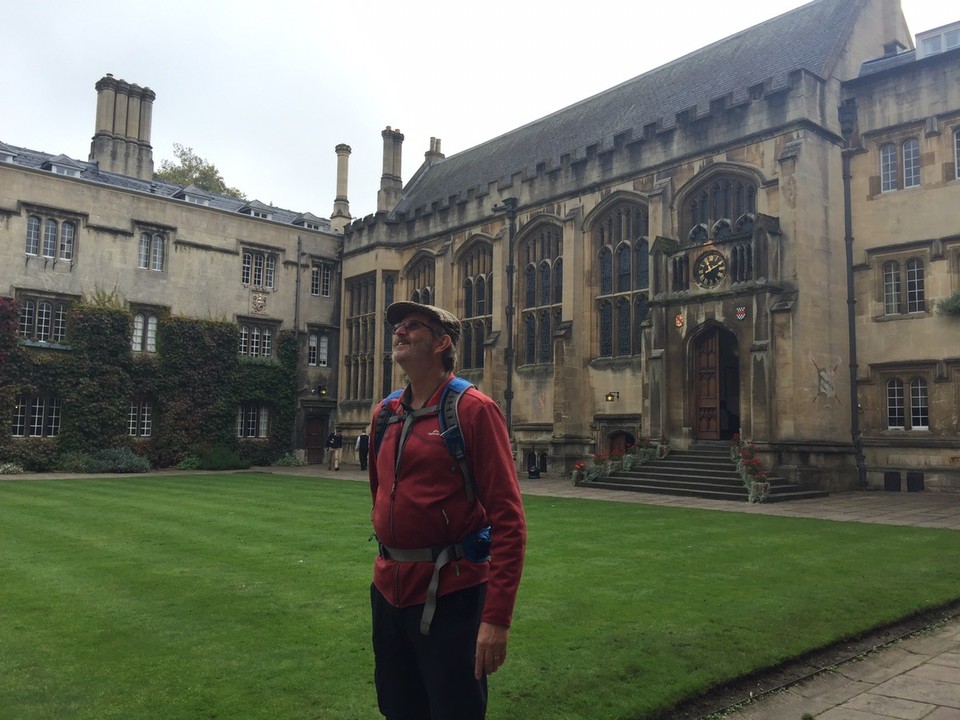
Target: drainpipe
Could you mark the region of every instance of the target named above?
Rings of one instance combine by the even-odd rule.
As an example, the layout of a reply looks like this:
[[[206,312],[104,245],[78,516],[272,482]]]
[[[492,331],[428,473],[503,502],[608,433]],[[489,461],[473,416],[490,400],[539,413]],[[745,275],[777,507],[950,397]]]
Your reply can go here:
[[[508,237],[508,255],[506,268],[507,276],[507,290],[506,309],[507,333],[505,355],[506,383],[504,393],[504,413],[512,447],[514,440],[512,421],[512,406],[513,392],[512,387],[514,356],[514,315],[515,311],[514,300],[515,250],[516,220],[518,199],[514,197],[503,198],[502,204],[492,207],[493,212],[505,211],[509,222]]]
[[[300,382],[300,333],[301,279],[302,272],[301,265],[301,261],[304,254],[302,250],[303,244],[302,238],[298,234],[297,241],[296,276],[295,287],[294,331],[297,342],[297,361],[296,365],[297,381],[298,387]],[[291,444],[291,448],[296,449],[298,433],[298,423],[295,419],[292,430]],[[297,415],[302,421],[302,414],[298,397],[297,402]]]
[[[846,143],[842,151],[842,175],[843,179],[847,296],[847,304],[849,351],[850,417],[851,431],[858,477],[858,487],[863,488],[867,487],[866,472],[859,421],[859,405],[857,389],[857,379],[858,371],[855,308],[854,267],[851,189],[851,159],[855,151],[852,140],[857,120],[857,108],[855,98],[845,99],[838,109],[841,133]]]

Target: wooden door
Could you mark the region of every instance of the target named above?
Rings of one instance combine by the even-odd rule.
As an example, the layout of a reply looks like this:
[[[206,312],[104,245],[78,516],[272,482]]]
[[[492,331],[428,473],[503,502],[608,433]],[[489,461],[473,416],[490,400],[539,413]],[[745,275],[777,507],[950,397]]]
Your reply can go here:
[[[326,436],[327,434],[327,424],[325,418],[319,417],[309,417],[306,423],[306,434],[305,432],[307,463],[314,464],[322,463],[324,458]]]
[[[711,330],[697,342],[695,362],[696,392],[696,435],[698,439],[709,440],[720,440],[719,414],[720,406],[719,330]]]

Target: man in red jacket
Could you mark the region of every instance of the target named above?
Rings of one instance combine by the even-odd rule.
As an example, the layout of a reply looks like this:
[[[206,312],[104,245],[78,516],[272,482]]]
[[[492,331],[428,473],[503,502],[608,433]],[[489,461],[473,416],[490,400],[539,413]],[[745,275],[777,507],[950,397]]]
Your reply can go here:
[[[393,357],[410,379],[400,398],[385,401],[390,420],[381,439],[376,438],[377,406],[371,438],[370,484],[373,497],[372,523],[380,545],[371,592],[375,680],[380,710],[390,720],[481,720],[485,715],[487,700],[486,676],[497,671],[506,659],[509,631],[524,558],[526,528],[518,482],[504,416],[494,401],[471,386],[460,395],[457,414],[475,490],[473,499],[463,472],[440,436],[439,402],[444,388],[452,381],[453,358],[461,330],[457,317],[439,307],[401,301],[388,307],[387,320],[394,326]]]

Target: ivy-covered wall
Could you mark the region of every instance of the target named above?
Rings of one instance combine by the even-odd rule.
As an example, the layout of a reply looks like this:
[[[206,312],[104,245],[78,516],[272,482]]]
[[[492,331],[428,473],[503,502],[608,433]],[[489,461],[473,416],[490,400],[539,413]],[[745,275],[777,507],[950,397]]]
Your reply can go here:
[[[280,332],[275,344],[275,358],[268,360],[239,359],[237,327],[229,322],[162,316],[157,324],[156,353],[131,353],[132,315],[124,308],[80,303],[71,310],[68,320],[69,350],[18,346],[18,303],[8,298],[0,298],[0,417],[6,418],[0,437],[0,462],[17,462],[31,471],[54,469],[61,455],[126,446],[149,458],[154,467],[172,466],[189,456],[198,456],[215,447],[234,450],[254,464],[269,464],[291,449],[296,412],[297,341],[294,332]],[[60,433],[54,438],[11,437],[11,424],[17,396],[39,394],[60,398],[61,422]],[[262,403],[270,408],[269,434],[267,438],[241,439],[237,438],[237,412],[242,402]],[[128,435],[130,401],[136,397],[149,400],[154,411],[150,438],[133,438]]]

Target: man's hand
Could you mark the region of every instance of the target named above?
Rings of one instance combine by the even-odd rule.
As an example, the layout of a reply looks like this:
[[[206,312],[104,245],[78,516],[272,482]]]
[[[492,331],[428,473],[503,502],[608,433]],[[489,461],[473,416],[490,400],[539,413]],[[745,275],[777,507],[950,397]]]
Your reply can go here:
[[[501,665],[505,662],[509,632],[508,627],[481,622],[478,633],[475,660],[475,677],[478,681],[484,674],[490,675],[497,671]]]

